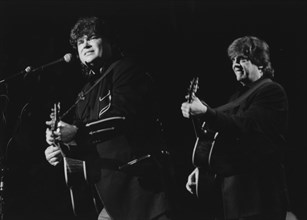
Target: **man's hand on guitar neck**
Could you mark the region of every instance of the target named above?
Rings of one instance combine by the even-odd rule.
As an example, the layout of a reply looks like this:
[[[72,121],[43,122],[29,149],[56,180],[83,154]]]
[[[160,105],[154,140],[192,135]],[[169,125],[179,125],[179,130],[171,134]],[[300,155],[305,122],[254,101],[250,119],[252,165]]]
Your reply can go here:
[[[49,128],[46,129],[46,141],[49,145],[50,144],[54,143],[54,140],[60,141],[63,143],[71,145],[75,145],[75,141],[74,141],[76,134],[78,130],[78,127],[74,125],[71,125],[62,121],[60,121],[57,125],[57,129],[54,131],[53,131]],[[53,122],[52,121],[48,121],[47,120],[46,125],[50,126]]]
[[[207,107],[200,99],[195,96],[193,96],[193,98],[191,102],[186,102],[182,103],[181,108],[182,114],[185,118],[189,118],[192,115],[196,115],[203,114],[207,112]]]

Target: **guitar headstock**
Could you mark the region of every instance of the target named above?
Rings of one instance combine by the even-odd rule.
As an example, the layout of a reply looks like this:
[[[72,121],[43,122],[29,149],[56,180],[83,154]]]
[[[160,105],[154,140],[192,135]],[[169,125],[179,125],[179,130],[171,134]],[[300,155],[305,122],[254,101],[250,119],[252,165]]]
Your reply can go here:
[[[193,97],[193,95],[194,97],[196,93],[199,88],[199,78],[197,77],[195,77],[191,80],[190,85],[188,90],[187,101],[190,102],[191,102]]]

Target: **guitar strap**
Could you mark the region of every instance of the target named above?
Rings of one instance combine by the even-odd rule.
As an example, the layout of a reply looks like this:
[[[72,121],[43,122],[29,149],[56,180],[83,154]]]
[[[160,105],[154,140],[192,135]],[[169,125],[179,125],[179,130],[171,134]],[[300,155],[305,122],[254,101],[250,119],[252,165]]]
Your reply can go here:
[[[78,94],[78,98],[72,106],[65,112],[59,117],[60,119],[61,120],[82,100],[84,100],[84,97],[92,90],[97,86],[99,82],[103,80],[119,62],[121,60],[117,60],[108,67],[108,68],[101,77],[97,79],[95,83],[88,89],[86,91],[82,91]]]
[[[272,82],[272,80],[268,78],[264,78],[266,79],[261,80],[251,88],[249,89],[243,94],[234,100],[228,103],[218,107],[214,108],[215,110],[219,111],[223,111],[231,109],[236,107],[242,103],[242,101],[243,101],[257,89],[263,85]]]

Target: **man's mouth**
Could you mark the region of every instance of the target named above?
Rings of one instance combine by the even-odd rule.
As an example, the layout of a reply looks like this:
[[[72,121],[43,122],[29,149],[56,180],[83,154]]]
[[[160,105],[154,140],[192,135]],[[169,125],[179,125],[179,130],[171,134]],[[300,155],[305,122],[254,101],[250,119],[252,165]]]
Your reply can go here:
[[[84,53],[84,57],[85,56],[89,55],[93,53],[93,51],[88,51]]]
[[[239,68],[236,68],[234,69],[235,73],[243,75],[242,74],[244,73],[243,69]]]

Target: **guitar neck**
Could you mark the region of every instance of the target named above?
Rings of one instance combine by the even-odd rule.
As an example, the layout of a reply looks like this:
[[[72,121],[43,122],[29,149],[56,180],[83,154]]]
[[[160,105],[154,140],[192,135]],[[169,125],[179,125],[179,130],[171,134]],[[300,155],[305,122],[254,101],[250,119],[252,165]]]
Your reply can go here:
[[[51,127],[51,131],[54,133],[58,128],[59,119],[60,103],[54,103],[53,110],[52,120],[53,122]],[[54,139],[54,141],[53,145],[58,147],[60,149],[61,153],[61,154],[64,158],[66,155],[63,150],[63,146],[62,146],[63,144],[58,140]]]
[[[198,85],[199,79],[198,77],[195,77],[191,80],[189,90],[188,88],[187,102],[190,103],[193,101],[193,97],[194,97],[198,89]],[[193,116],[191,116],[191,119],[193,127],[195,134],[196,138],[197,137],[199,136],[201,127],[200,128],[197,122]]]

